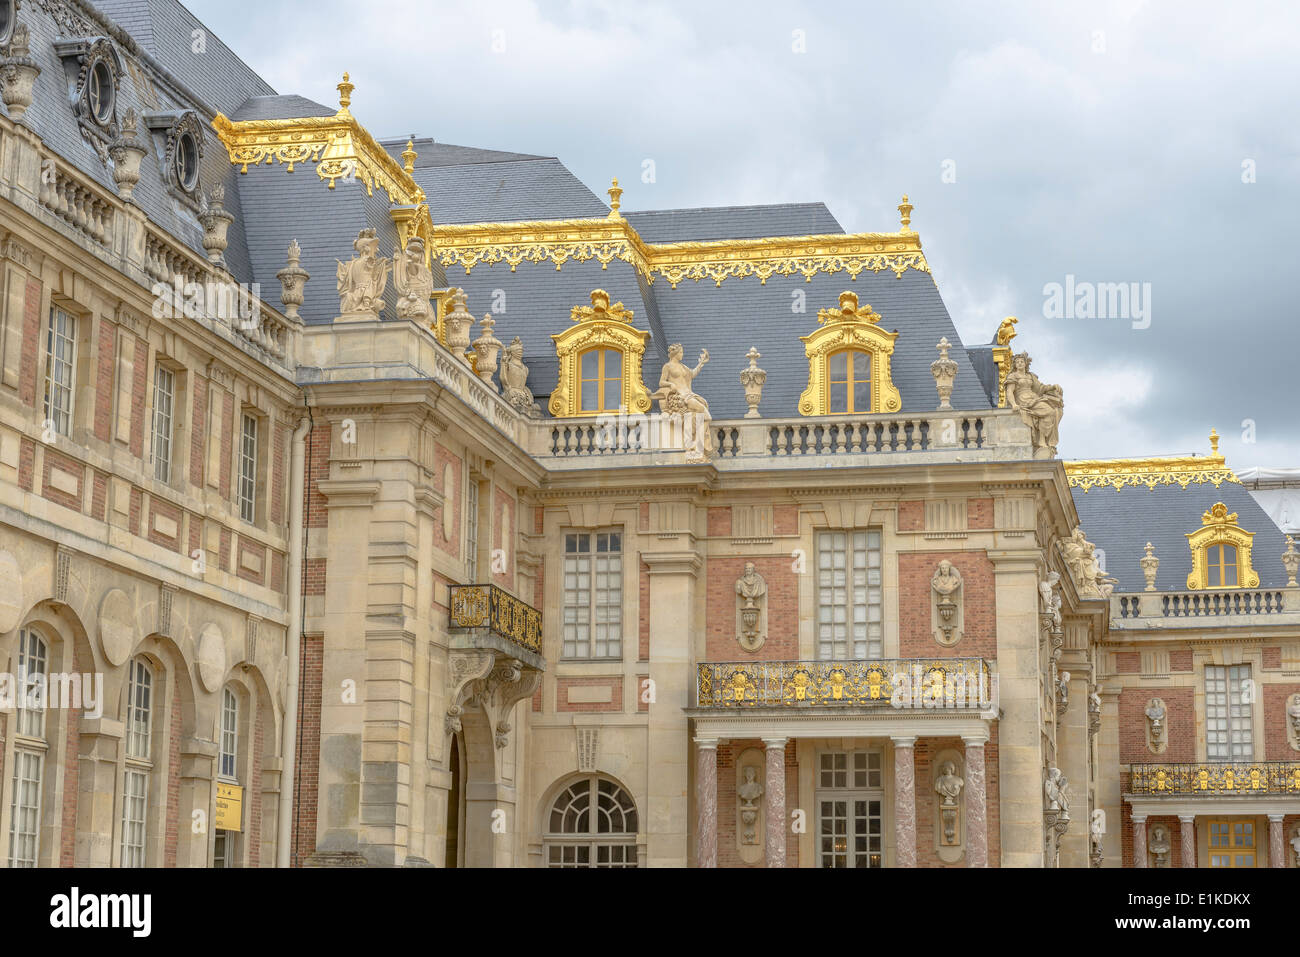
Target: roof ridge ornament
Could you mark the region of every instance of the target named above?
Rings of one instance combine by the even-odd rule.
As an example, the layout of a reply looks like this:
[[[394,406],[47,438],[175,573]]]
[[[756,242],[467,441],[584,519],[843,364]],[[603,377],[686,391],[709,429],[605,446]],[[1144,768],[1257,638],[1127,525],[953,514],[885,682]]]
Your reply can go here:
[[[605,320],[612,320],[630,324],[634,314],[633,310],[626,309],[621,301],[610,305],[610,295],[603,289],[595,289],[590,294],[591,306],[574,306],[571,311],[571,321],[578,323]]]
[[[819,324],[828,324],[840,322],[866,322],[874,325],[879,323],[882,317],[873,310],[869,303],[859,308],[859,299],[856,293],[846,290],[839,295],[839,308],[819,309],[817,318]]]
[[[914,206],[909,201],[907,194],[903,194],[901,203],[897,207],[900,214],[900,233],[908,234],[913,232],[910,227],[911,216]]]
[[[351,100],[351,93],[355,89],[355,85],[349,82],[349,73],[345,71],[341,83],[337,84],[336,88],[339,92],[340,113],[348,114]]]
[[[620,212],[621,202],[620,198],[624,191],[619,185],[617,177],[613,177],[611,186],[607,190],[610,200],[610,210],[607,218],[611,220],[621,220],[623,218]]]
[[[407,140],[406,148],[401,154],[404,164],[403,169],[408,175],[414,173],[414,163],[418,155],[414,149],[413,136]]]

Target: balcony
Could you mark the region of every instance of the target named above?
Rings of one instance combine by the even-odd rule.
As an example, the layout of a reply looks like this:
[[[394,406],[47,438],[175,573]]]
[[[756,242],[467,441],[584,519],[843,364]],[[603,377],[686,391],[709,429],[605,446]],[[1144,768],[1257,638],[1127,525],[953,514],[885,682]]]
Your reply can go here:
[[[1228,589],[1175,592],[1141,592],[1111,595],[1111,626],[1115,631],[1175,628],[1203,628],[1205,619],[1212,619],[1216,627],[1283,626],[1300,625],[1300,588],[1275,588],[1271,589]]]
[[[1135,765],[1131,767],[1128,791],[1134,796],[1182,798],[1189,797],[1300,795],[1300,762],[1254,762],[1226,763]]]
[[[453,638],[452,647],[492,650],[509,656],[539,671],[546,669],[542,653],[542,617],[541,612],[494,585],[488,584],[451,585],[449,623]]]
[[[755,708],[803,709],[867,708],[920,710],[935,709],[988,711],[997,707],[996,677],[985,659],[975,658],[946,659],[886,659],[843,661],[786,661],[708,662],[697,665],[696,702],[699,709],[733,710]]]

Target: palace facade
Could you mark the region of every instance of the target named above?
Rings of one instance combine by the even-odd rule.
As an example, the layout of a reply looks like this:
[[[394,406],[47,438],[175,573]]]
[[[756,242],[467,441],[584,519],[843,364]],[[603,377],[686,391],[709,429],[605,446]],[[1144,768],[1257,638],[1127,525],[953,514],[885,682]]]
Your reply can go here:
[[[1014,318],[966,344],[948,314],[903,197],[893,231],[847,234],[822,203],[625,212],[616,179],[602,200],[554,158],[371,135],[351,109],[377,94],[343,76],[336,107],[276,92],[174,0],[0,0],[0,860],[12,866],[1300,867],[1300,555],[1218,452],[1137,460],[1062,462],[1056,433],[1070,402],[1019,346]]]

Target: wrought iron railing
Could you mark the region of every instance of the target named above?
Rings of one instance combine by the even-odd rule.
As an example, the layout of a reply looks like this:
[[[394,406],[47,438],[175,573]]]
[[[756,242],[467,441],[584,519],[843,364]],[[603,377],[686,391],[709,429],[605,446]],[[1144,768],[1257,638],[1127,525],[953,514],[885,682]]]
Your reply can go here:
[[[542,617],[541,612],[498,587],[490,584],[451,585],[450,606],[450,624],[452,628],[474,629],[483,628],[534,653],[542,654]]]
[[[949,659],[883,659],[848,661],[786,661],[708,662],[697,665],[697,705],[702,708],[788,707],[797,708],[846,707],[955,708],[987,709],[996,702],[995,679],[986,660],[978,658]]]
[[[1212,763],[1133,765],[1130,770],[1129,792],[1136,794],[1183,796],[1236,794],[1300,794],[1300,762],[1254,762]]]

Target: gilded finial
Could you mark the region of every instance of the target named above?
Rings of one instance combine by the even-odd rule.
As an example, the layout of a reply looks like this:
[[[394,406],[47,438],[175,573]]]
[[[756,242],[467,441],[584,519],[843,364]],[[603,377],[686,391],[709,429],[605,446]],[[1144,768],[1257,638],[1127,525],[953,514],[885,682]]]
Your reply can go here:
[[[911,216],[914,206],[909,202],[907,194],[903,194],[902,201],[897,207],[900,214],[901,225],[900,232],[907,233],[911,232],[910,226]]]
[[[1012,316],[1008,316],[1003,319],[996,332],[995,339],[996,346],[1009,346],[1011,340],[1016,337],[1017,333],[1014,327],[1018,322],[1017,317]]]
[[[1217,456],[1219,454],[1218,450],[1219,438],[1220,438],[1216,430],[1213,427],[1209,437],[1213,455]]]
[[[610,198],[610,211],[607,218],[615,220],[623,218],[619,212],[621,204],[620,198],[624,190],[619,186],[617,177],[612,178],[612,184],[607,191]]]
[[[351,92],[355,89],[355,85],[349,82],[349,76],[348,72],[344,72],[342,82],[336,86],[340,94],[339,98],[341,110],[346,111],[350,105]]]
[[[404,162],[404,171],[408,174],[414,173],[414,162],[418,155],[413,147],[413,138],[409,139],[405,149],[401,155]]]

